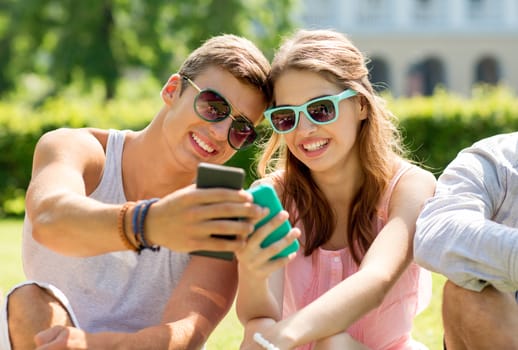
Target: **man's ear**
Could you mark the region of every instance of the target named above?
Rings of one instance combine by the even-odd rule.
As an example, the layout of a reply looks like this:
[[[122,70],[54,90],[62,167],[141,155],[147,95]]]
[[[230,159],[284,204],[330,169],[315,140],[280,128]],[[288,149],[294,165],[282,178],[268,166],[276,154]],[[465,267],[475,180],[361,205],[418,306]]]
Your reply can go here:
[[[174,94],[178,87],[180,87],[181,83],[181,81],[180,83],[181,78],[179,74],[175,73],[176,74],[171,75],[167,82],[164,86],[161,91],[161,97],[165,104],[170,106],[172,103],[173,98]]]

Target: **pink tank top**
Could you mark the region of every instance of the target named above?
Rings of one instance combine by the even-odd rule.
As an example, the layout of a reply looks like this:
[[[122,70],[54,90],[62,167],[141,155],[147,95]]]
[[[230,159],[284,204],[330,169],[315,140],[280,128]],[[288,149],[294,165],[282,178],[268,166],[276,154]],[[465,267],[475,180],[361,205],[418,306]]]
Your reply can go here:
[[[429,305],[431,297],[431,273],[414,263],[412,263],[389,292],[380,306],[370,312],[350,326],[346,333],[373,350],[406,350],[427,349],[424,345],[414,341],[411,337],[412,322],[416,315]],[[302,251],[298,253],[295,259],[286,266],[284,282],[283,319],[305,306],[348,277],[358,271],[358,267],[354,261],[348,248],[332,251],[319,248],[314,251],[311,256],[305,257]],[[402,175],[411,168],[411,164],[404,162],[389,185],[378,206],[378,216],[376,226],[376,235],[386,223],[388,214],[388,206],[391,196],[396,184]],[[310,350],[312,343],[296,349],[301,350]]]

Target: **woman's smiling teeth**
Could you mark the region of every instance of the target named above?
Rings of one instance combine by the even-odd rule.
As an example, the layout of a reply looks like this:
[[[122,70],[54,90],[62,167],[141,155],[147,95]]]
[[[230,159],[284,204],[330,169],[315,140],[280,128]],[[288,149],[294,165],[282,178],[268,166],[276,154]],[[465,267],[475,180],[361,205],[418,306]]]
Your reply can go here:
[[[214,151],[214,149],[208,145],[202,140],[193,133],[192,134],[192,139],[204,150],[209,153],[215,152]]]
[[[319,141],[301,145],[306,151],[314,151],[322,148],[326,145],[327,145],[329,141],[327,140],[321,140]]]

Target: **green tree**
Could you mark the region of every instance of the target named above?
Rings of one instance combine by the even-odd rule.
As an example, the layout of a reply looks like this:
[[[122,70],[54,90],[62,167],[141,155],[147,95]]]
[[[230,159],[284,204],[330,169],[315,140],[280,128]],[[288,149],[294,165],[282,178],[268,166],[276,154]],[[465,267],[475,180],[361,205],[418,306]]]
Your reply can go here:
[[[4,92],[8,91],[14,87],[14,75],[12,72],[12,56],[13,37],[15,34],[13,22],[10,16],[15,0],[0,0],[0,67],[3,67],[0,70],[0,95]]]
[[[195,1],[141,0],[90,0],[86,1],[68,0],[0,0],[0,90],[0,94],[7,92],[16,84],[15,77],[30,72],[51,76],[56,91],[74,81],[81,81],[87,89],[94,82],[99,81],[104,84],[107,99],[115,95],[118,80],[123,76],[126,69],[138,67],[150,70],[154,76],[162,80],[182,61],[189,52],[210,36],[222,33],[232,33],[248,37],[269,55],[277,45],[279,38],[293,27],[290,12],[296,5],[296,0],[201,0]]]

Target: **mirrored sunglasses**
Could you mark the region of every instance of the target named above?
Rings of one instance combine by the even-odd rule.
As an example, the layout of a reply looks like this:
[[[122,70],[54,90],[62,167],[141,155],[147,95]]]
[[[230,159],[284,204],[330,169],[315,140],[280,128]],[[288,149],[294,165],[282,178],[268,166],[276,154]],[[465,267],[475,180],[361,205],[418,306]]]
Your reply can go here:
[[[313,99],[299,106],[282,106],[270,108],[264,112],[265,118],[269,121],[275,132],[280,133],[287,133],[295,129],[298,125],[300,112],[302,112],[314,123],[319,125],[333,123],[338,117],[338,103],[343,100],[358,95],[355,90],[347,89],[336,95],[325,96]]]
[[[257,133],[252,122],[238,111],[217,91],[209,88],[202,89],[197,86],[192,80],[187,77],[182,77],[185,81],[189,82],[191,86],[199,92],[194,99],[194,109],[197,115],[202,119],[209,122],[218,122],[230,117],[232,122],[227,135],[227,140],[230,146],[237,151],[251,146],[257,138]],[[237,116],[231,115],[234,108],[238,114]]]

